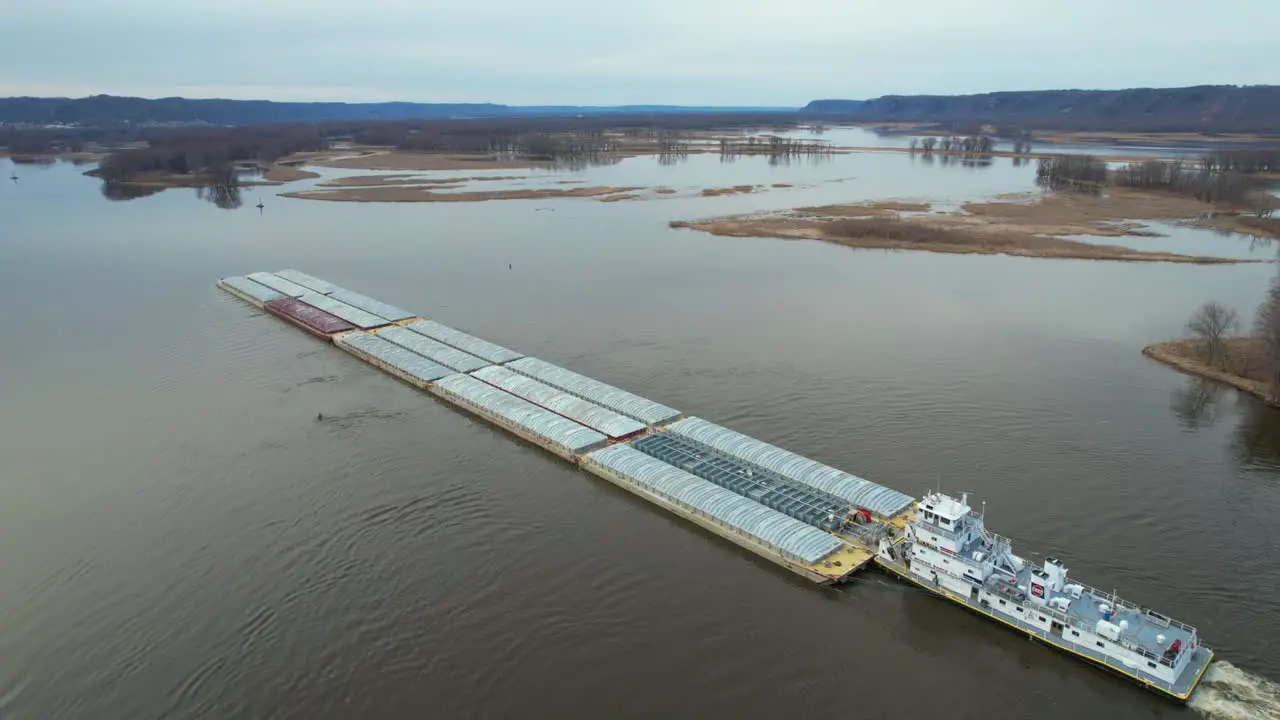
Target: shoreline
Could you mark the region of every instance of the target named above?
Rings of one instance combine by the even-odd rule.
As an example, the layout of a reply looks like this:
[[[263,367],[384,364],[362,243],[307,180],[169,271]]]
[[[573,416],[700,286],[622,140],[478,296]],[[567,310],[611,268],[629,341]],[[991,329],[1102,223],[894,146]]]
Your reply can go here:
[[[1271,407],[1280,407],[1280,403],[1270,398],[1263,383],[1210,366],[1189,355],[1186,351],[1198,341],[1191,340],[1173,340],[1149,344],[1142,349],[1142,354],[1154,360],[1185,374],[1223,384],[1250,395]]]

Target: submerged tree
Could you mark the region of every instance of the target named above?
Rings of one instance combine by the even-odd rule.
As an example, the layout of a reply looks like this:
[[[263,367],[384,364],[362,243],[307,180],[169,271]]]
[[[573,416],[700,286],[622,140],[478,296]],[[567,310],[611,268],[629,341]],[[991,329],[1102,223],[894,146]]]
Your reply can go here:
[[[1088,155],[1055,155],[1038,160],[1036,183],[1042,187],[1052,190],[1068,190],[1080,192],[1098,192],[1102,184],[1106,182],[1108,175],[1107,163],[1096,157]]]

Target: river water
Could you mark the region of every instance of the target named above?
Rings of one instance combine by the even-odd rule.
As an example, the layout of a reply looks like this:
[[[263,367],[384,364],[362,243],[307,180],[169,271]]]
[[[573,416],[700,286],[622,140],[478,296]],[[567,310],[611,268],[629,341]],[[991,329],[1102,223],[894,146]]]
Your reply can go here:
[[[838,712],[857,717],[1187,717],[1195,714],[872,571],[842,589],[819,589],[248,307],[212,286],[222,275],[295,267],[916,495],[937,485],[985,500],[988,523],[1027,556],[1057,555],[1076,577],[1196,625],[1225,660],[1192,705],[1215,717],[1266,717],[1280,676],[1276,515],[1280,515],[1280,424],[1277,413],[1241,396],[1207,387],[1142,357],[1142,344],[1176,336],[1197,304],[1213,298],[1250,316],[1275,269],[1267,265],[1207,267],[858,251],[814,242],[724,238],[667,228],[669,220],[842,200],[921,196],[949,201],[1033,189],[1031,166],[928,166],[896,154],[854,154],[815,165],[696,157],[671,166],[644,157],[567,176],[592,184],[797,184],[748,196],[607,203],[578,199],[485,203],[367,204],[278,199],[275,187],[247,191],[241,209],[222,210],[183,189],[112,203],[71,164],[36,168],[0,161],[0,211],[0,298],[9,326],[0,350],[0,548],[1,716],[6,718],[751,717]]]

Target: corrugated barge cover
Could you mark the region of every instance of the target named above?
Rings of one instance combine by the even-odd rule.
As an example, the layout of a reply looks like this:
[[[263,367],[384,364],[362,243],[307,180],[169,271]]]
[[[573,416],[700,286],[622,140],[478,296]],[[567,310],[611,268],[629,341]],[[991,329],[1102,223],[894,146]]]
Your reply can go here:
[[[356,326],[365,329],[387,325],[389,321],[324,295],[309,291],[297,299],[350,322]]]
[[[394,344],[370,334],[361,332],[353,332],[339,336],[336,340],[337,344],[346,345],[361,351],[395,368],[426,382],[431,382],[452,374],[453,371]]]
[[[521,373],[650,425],[655,425],[678,417],[680,413],[672,408],[638,396],[610,385],[592,379],[532,357],[527,357],[510,363],[505,366]]]
[[[669,425],[668,430],[729,455],[755,464],[791,479],[823,491],[885,517],[894,516],[912,504],[913,499],[902,493],[718,425],[700,418],[690,417]]]
[[[266,308],[287,316],[319,332],[329,334],[356,329],[351,323],[290,297],[283,297],[266,303]]]
[[[732,492],[652,457],[625,444],[616,444],[587,454],[588,458],[622,476],[630,478],[664,498],[714,517],[722,523],[741,530],[791,559],[808,564],[816,563],[841,547],[842,543],[835,537],[750,499]]]
[[[222,279],[219,283],[245,295],[260,303],[265,303],[285,297],[278,292],[258,283],[254,282],[243,276],[234,276]]]
[[[341,288],[335,288],[329,295],[333,298],[352,306],[393,322],[407,319],[416,316],[416,314],[395,306],[382,302],[359,293]]]
[[[418,333],[450,345],[494,363],[500,364],[523,357],[522,354],[433,321],[421,320],[404,326]]]
[[[379,331],[378,336],[404,347],[435,362],[460,372],[470,372],[489,365],[488,361],[481,359],[457,349],[410,331],[402,327],[391,327]]]
[[[531,434],[574,452],[580,452],[597,446],[608,441],[604,435],[465,374],[457,374],[439,380],[435,385],[436,389],[480,407],[523,428]]]
[[[280,293],[285,296],[297,298],[311,292],[307,288],[267,272],[256,272],[245,276],[250,280],[266,286]]]
[[[275,272],[275,275],[286,280],[302,286],[321,294],[328,294],[340,288],[320,279],[294,269],[286,269]]]
[[[637,421],[502,367],[493,365],[475,371],[472,375],[524,399],[551,410],[614,438],[623,437],[644,430],[645,426]]]

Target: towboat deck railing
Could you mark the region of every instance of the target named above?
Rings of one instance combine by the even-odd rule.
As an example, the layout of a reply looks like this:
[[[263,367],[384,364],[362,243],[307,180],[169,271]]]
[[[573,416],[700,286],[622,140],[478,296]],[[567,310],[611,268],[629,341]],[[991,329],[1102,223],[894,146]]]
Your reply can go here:
[[[1193,638],[1197,636],[1196,628],[1123,599],[1113,592],[1106,592],[1085,584],[1068,580],[1068,584],[1079,585],[1083,590],[1097,599],[1108,601],[1116,611],[1127,610],[1133,612],[1146,621],[1165,627],[1171,627],[1183,630],[1190,634]]]

